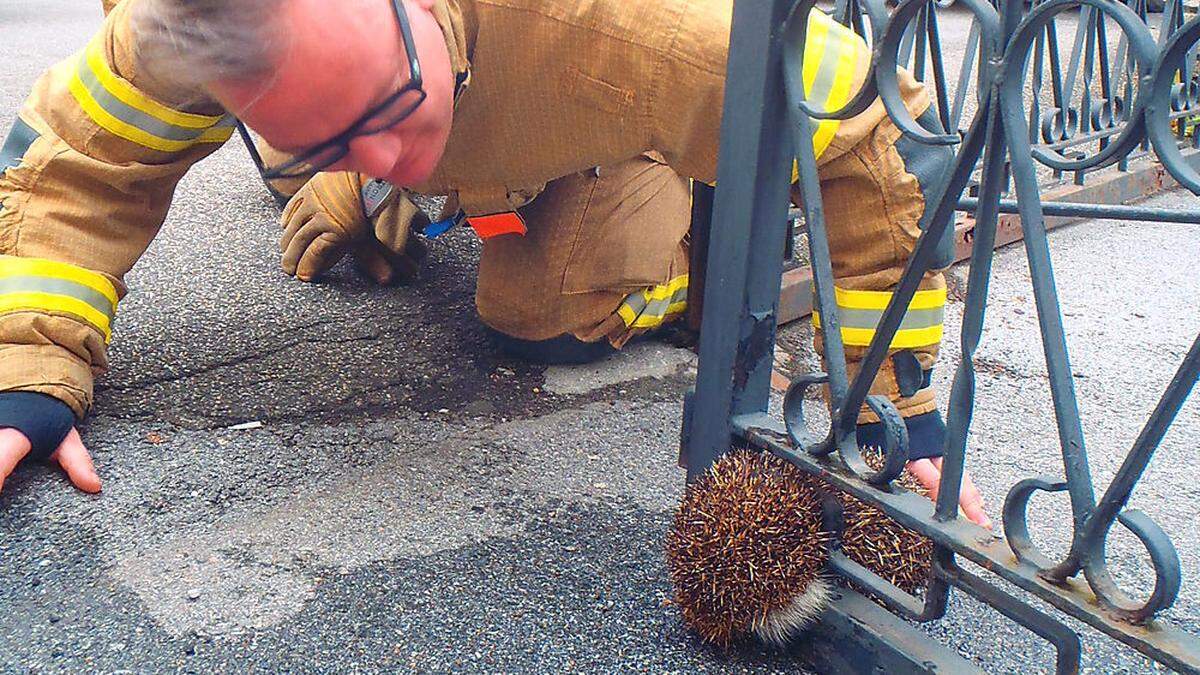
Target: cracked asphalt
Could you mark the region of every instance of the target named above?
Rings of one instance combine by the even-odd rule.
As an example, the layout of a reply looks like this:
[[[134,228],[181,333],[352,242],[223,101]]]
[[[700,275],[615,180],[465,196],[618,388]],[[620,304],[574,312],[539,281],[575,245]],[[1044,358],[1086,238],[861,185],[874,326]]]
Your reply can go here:
[[[681,394],[695,375],[692,353],[660,344],[643,344],[595,368],[545,369],[498,357],[474,317],[472,295],[476,242],[461,232],[435,241],[420,282],[403,288],[375,289],[343,264],[325,284],[300,284],[278,271],[277,214],[240,147],[231,143],[185,178],[163,232],[129,277],[112,351],[113,371],[98,385],[96,411],[84,431],[106,485],[102,496],[82,496],[46,467],[24,466],[0,495],[0,672],[515,671],[795,672],[797,665],[787,653],[746,646],[728,654],[706,648],[686,633],[672,605],[660,547],[683,483],[676,461]],[[1094,477],[1102,490],[1199,328],[1199,241],[1188,225],[1088,223],[1054,232],[1052,241]],[[979,393],[969,462],[996,518],[1006,489],[1022,477],[1061,473],[1024,255],[1018,246],[997,255],[987,335],[979,353]],[[1172,534],[1181,560],[1185,586],[1167,620],[1200,631],[1200,533],[1194,524],[1200,408],[1192,398],[1131,500]],[[84,43],[99,21],[98,3],[80,0],[6,0],[0,4],[0,97],[5,128],[38,72]],[[958,593],[948,616],[924,629],[991,672],[1046,672],[1053,657],[1044,642]],[[1088,672],[1147,672],[1149,662],[1077,625],[1084,634]],[[1115,532],[1109,550],[1119,581],[1144,591],[1147,577],[1140,547],[1126,532]],[[1068,528],[1062,500],[1038,498],[1030,519],[1036,541],[1059,551]],[[803,322],[782,330],[780,362],[791,371],[816,367]],[[951,303],[943,363],[956,364],[961,303]],[[1196,198],[1176,191],[1156,198],[1158,204],[1195,210]],[[937,384],[948,391],[951,367],[940,367]]]

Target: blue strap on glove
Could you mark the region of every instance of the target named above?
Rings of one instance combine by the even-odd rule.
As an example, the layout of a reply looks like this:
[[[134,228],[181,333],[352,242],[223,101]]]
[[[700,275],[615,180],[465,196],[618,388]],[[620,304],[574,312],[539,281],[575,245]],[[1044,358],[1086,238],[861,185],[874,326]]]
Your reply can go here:
[[[946,428],[940,412],[936,410],[925,414],[905,418],[909,439],[909,461],[942,456],[946,432]],[[884,447],[884,424],[876,422],[857,426],[857,440],[861,447]]]
[[[68,405],[53,397],[38,392],[0,392],[0,428],[13,428],[25,435],[30,440],[32,448],[29,457],[38,461],[46,461],[61,444],[75,424],[75,414]]]

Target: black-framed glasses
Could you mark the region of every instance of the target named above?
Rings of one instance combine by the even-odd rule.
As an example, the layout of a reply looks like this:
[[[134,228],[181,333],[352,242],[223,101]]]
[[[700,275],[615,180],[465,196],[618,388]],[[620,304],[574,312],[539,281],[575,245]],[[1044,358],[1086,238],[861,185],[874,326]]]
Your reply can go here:
[[[276,167],[266,167],[244,126],[239,122],[239,130],[264,181],[277,179],[303,177],[322,170],[343,159],[350,152],[349,144],[353,139],[386,131],[407,119],[426,98],[421,71],[409,18],[401,0],[392,0],[394,14],[399,25],[402,41],[408,57],[410,80],[399,90],[366,112],[346,130],[334,137],[296,155],[290,160]]]

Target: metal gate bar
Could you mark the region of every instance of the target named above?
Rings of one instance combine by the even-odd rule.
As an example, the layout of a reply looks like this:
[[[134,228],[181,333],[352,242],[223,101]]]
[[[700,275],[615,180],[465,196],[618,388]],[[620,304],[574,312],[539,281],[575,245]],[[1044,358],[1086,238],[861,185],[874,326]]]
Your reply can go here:
[[[959,0],[974,15],[980,66],[977,111],[962,137],[931,133],[918,127],[901,103],[894,73],[911,24],[927,27],[937,14],[929,0],[904,0],[889,17],[878,0],[846,0],[845,17],[870,18],[874,52],[870,77],[895,124],[919,142],[958,144],[949,184],[926,196],[934,217],[918,243],[855,380],[848,379],[838,322],[818,176],[811,143],[811,118],[849,117],[853,111],[811,110],[796,80],[810,0],[739,0],[735,1],[716,195],[708,241],[697,385],[686,403],[682,452],[690,480],[698,476],[737,439],[769,451],[877,508],[935,541],[934,581],[919,599],[835,555],[832,568],[899,613],[924,622],[943,615],[950,586],[976,597],[1056,646],[1058,673],[1079,669],[1079,638],[1062,622],[986,578],[992,574],[1169,667],[1200,674],[1200,640],[1153,617],[1174,602],[1181,582],[1179,562],[1168,536],[1147,515],[1123,507],[1170,424],[1200,376],[1200,338],[1195,342],[1111,484],[1097,502],[1090,474],[1046,236],[1045,216],[1100,216],[1189,223],[1200,222],[1200,212],[1180,214],[1144,207],[1041,202],[1035,163],[1078,175],[1121,163],[1133,153],[1150,147],[1176,181],[1200,195],[1200,176],[1179,151],[1179,124],[1196,104],[1193,48],[1200,36],[1200,17],[1182,24],[1157,45],[1139,12],[1115,0],[1046,0],[1026,13],[1021,0]],[[1004,538],[996,537],[958,516],[957,502],[975,396],[974,354],[982,335],[999,213],[1016,210],[1020,216],[1059,433],[1065,478],[1028,478],[1013,485],[1004,503]],[[884,469],[871,472],[859,454],[855,433],[858,411],[867,403],[891,426],[904,424],[888,400],[867,394],[939,240],[959,208],[973,209],[976,221],[961,339],[962,355],[950,394],[942,488],[937,504],[891,485],[908,458],[905,446],[889,447]],[[1137,87],[1111,122],[1100,138],[1077,137],[1078,143],[1096,143],[1092,152],[1062,154],[1064,138],[1032,134],[1030,122],[1047,119],[1025,108],[1022,99],[1030,54],[1047,45],[1055,15],[1083,7],[1079,30],[1108,31],[1112,21],[1121,33],[1119,67],[1134,75]],[[798,168],[817,307],[821,310],[827,372],[797,377],[785,397],[782,421],[766,414],[787,217],[789,160],[793,152]],[[1144,603],[1129,599],[1109,576],[1104,551],[1109,530],[1117,521],[1139,538],[1148,553],[1156,579],[1155,591]],[[1054,561],[1031,545],[1024,516],[1028,499],[1038,491],[1066,491],[1071,498],[1073,530],[1070,552]],[[828,386],[832,420],[822,433],[807,428],[801,403],[808,388]],[[1107,44],[1107,35],[1090,35],[1075,41],[1087,69],[1098,65],[1090,49]],[[1112,107],[1114,82],[1103,64],[1099,85]],[[1063,120],[1072,92],[1066,88],[1054,101]],[[984,568],[982,577],[957,566],[958,555]],[[1105,105],[1085,92],[1085,110]],[[978,197],[963,197],[978,174]]]

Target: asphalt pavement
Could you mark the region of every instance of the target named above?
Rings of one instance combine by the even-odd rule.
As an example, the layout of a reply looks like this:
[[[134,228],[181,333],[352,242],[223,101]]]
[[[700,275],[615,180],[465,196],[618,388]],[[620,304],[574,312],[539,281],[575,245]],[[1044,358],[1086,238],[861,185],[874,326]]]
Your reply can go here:
[[[797,664],[784,652],[746,646],[729,653],[706,648],[686,632],[672,604],[660,547],[684,481],[676,465],[681,395],[695,375],[692,352],[661,344],[643,344],[596,367],[545,369],[497,356],[474,315],[472,293],[478,243],[462,231],[436,240],[420,280],[401,288],[375,288],[344,264],[323,284],[302,284],[278,270],[278,213],[257,181],[243,148],[232,142],[185,177],[163,232],[130,275],[111,353],[114,368],[97,387],[96,409],[83,432],[105,482],[102,496],[81,496],[48,467],[24,466],[0,494],[0,672],[515,671],[795,672]],[[1199,240],[1190,225],[1083,223],[1051,234],[1094,478],[1105,486],[1200,326]],[[1019,246],[997,256],[969,463],[996,519],[1005,490],[1022,477],[1061,473],[1025,259]],[[1131,500],[1172,534],[1184,568],[1184,591],[1166,619],[1200,630],[1200,534],[1195,525],[1200,404],[1189,402]],[[39,71],[81,46],[100,21],[99,3],[82,0],[4,0],[0,5],[0,123],[6,127]],[[956,595],[949,616],[926,629],[994,673],[1046,671],[1052,655],[1041,641],[985,607]],[[1085,630],[1086,664],[1094,672],[1146,672],[1147,661]],[[1069,524],[1061,501],[1036,501],[1030,526],[1041,543],[1060,545]],[[1122,531],[1109,548],[1123,581],[1145,587],[1138,543]],[[789,369],[813,368],[808,327],[801,322],[783,330],[780,340]],[[964,269],[956,267],[943,363],[955,364]],[[1197,198],[1177,192],[1155,198],[1160,205],[1197,209]],[[938,368],[937,384],[947,391],[951,367]]]

